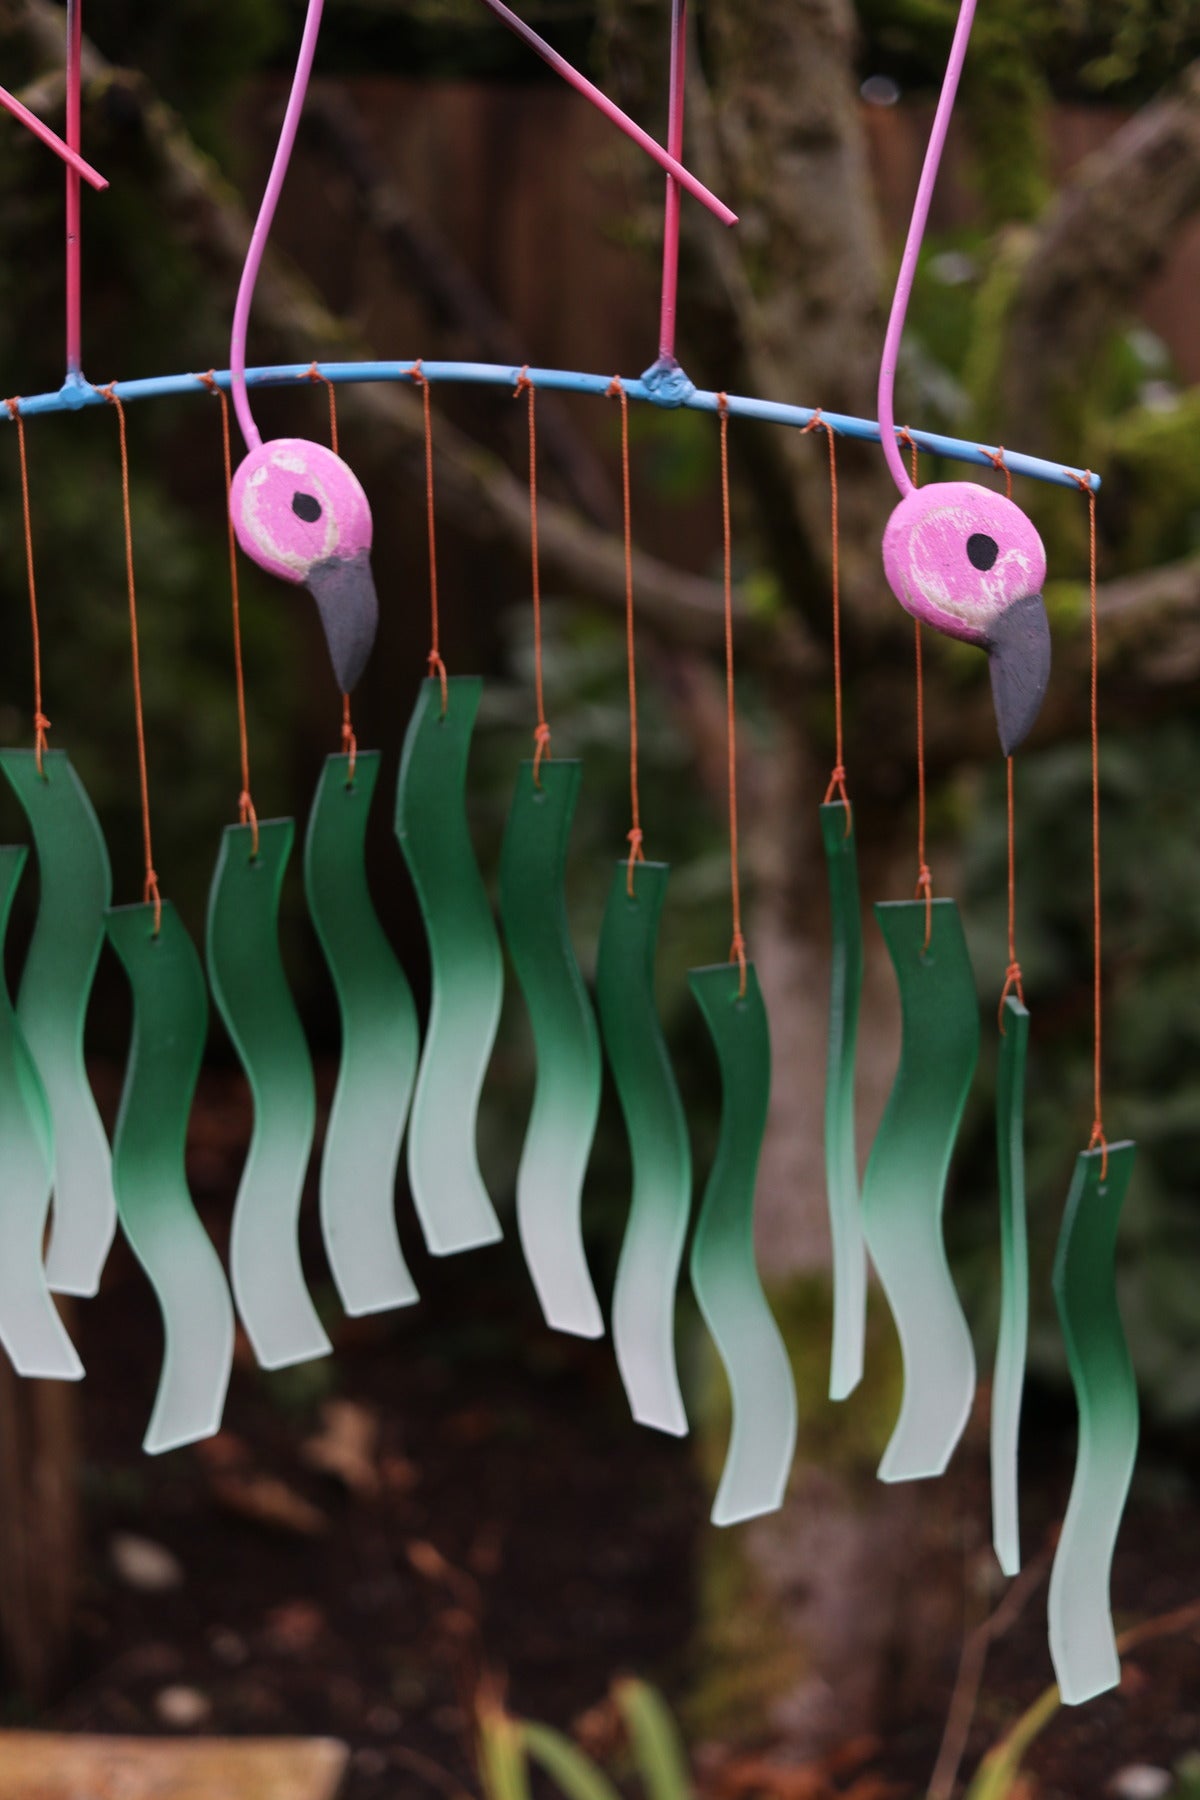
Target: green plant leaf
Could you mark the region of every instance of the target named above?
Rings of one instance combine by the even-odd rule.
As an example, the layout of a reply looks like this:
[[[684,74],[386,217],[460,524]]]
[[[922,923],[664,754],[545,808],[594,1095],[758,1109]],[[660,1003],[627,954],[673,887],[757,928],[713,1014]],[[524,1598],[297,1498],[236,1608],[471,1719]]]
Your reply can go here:
[[[518,1727],[522,1745],[529,1758],[539,1764],[552,1779],[567,1800],[620,1800],[619,1794],[598,1766],[568,1738],[548,1726],[523,1721]]]
[[[661,1695],[644,1681],[630,1679],[615,1683],[613,1698],[629,1734],[634,1758],[648,1800],[688,1800],[692,1790],[681,1737],[675,1720]]]

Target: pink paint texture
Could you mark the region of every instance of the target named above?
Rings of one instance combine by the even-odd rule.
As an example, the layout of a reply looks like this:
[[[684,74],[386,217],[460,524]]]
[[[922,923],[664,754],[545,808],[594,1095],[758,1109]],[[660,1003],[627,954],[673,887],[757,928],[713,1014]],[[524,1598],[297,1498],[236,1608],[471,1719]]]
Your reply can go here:
[[[328,448],[307,439],[287,438],[264,442],[246,456],[233,476],[231,510],[237,538],[244,552],[268,572],[293,583],[304,583],[314,567],[333,558],[346,561],[371,549],[373,521],[364,490],[351,468]],[[320,510],[315,519],[302,516],[313,509],[313,502]]]
[[[892,513],[883,538],[884,568],[890,587],[902,606],[917,619],[944,633],[977,644],[988,644],[996,619],[1016,601],[1041,594],[1046,572],[1045,552],[1039,534],[1024,513],[1006,497],[970,482],[945,482],[910,491]],[[973,536],[993,540],[995,556],[990,569],[974,567],[967,547]]]

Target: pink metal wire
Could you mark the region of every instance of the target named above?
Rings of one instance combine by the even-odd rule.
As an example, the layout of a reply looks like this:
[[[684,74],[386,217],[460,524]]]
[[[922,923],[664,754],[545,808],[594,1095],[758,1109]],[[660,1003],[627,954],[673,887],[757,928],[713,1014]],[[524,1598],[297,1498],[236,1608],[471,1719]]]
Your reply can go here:
[[[890,472],[902,496],[908,496],[913,485],[902,459],[896,437],[894,413],[894,389],[897,360],[917,264],[927,222],[933,192],[964,63],[976,8],[976,0],[962,0],[952,45],[921,174],[891,308],[880,369],[877,412],[882,447]]]
[[[81,232],[81,199],[79,173],[69,165],[66,175],[65,225],[66,229],[66,319],[65,323],[67,376],[80,378],[82,371]],[[74,152],[79,150],[81,137],[82,0],[68,0],[67,13],[66,94],[66,132],[68,145]]]
[[[673,361],[675,352],[680,224],[680,189],[676,177],[667,173],[665,198],[659,348],[660,358]],[[672,0],[669,116],[668,123],[668,150],[677,160],[682,158],[683,147],[686,58],[686,0]]]
[[[72,169],[98,191],[108,188],[108,180],[6,89],[0,86],[0,104],[46,146],[52,150]]]

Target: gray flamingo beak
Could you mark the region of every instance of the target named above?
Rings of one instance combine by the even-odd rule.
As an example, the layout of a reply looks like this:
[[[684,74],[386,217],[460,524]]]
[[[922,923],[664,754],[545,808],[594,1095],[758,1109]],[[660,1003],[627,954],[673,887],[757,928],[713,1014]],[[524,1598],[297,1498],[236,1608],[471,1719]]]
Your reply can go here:
[[[331,557],[315,565],[310,571],[305,584],[316,601],[339,688],[346,694],[353,689],[364,671],[374,643],[378,620],[378,605],[368,552],[364,550],[349,559]]]
[[[1048,685],[1051,663],[1051,641],[1047,615],[1041,594],[1016,600],[995,620],[986,642],[994,706],[1001,746],[1006,757],[1012,755],[1027,736],[1037,719]]]

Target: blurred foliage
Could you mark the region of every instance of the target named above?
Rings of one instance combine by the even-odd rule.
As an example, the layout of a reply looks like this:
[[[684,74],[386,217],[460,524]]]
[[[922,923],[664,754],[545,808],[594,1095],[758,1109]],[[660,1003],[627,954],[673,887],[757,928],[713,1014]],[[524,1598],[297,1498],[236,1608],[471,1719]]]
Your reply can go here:
[[[512,1717],[493,1694],[484,1692],[477,1705],[480,1771],[486,1800],[529,1800],[531,1765],[543,1773],[565,1800],[619,1800],[619,1792],[600,1764],[567,1736],[547,1726]],[[693,1790],[678,1729],[662,1695],[643,1681],[628,1679],[613,1684],[610,1706],[626,1737],[628,1759],[645,1800],[690,1800]]]

